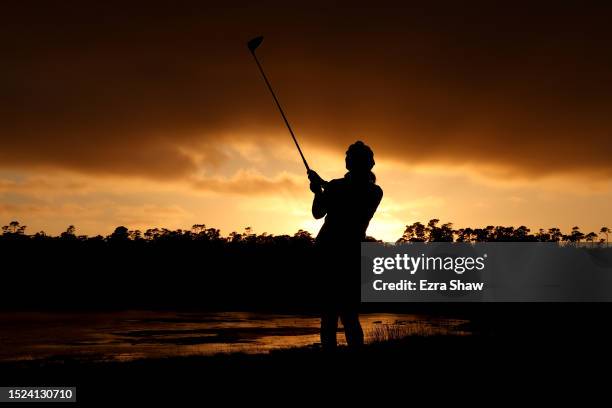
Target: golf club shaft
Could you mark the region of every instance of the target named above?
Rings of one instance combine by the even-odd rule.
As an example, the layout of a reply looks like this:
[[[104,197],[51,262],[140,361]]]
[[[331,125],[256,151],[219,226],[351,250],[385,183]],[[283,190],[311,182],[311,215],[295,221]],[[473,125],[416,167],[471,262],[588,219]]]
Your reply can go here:
[[[260,71],[268,88],[271,93],[276,104],[287,127],[302,159],[307,171],[311,171],[303,154],[296,138],[293,131],[283,110],[279,102],[263,69],[254,51],[251,52]]]

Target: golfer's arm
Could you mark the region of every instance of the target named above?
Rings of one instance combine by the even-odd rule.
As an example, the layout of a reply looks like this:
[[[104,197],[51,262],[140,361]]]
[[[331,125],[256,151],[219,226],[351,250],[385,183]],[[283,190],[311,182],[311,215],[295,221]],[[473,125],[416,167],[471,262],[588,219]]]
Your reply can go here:
[[[370,207],[366,209],[363,220],[362,221],[367,225],[373,217],[382,199],[383,193],[382,189],[378,188],[376,192],[376,195],[373,202],[372,202]]]
[[[319,219],[323,217],[327,214],[327,199],[326,195],[324,191],[315,193],[313,201],[312,210],[312,214],[315,219]]]

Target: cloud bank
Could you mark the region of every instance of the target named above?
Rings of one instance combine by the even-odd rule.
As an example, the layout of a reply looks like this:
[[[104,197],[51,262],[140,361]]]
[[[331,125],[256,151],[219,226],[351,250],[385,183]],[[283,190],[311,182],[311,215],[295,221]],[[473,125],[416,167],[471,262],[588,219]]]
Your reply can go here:
[[[303,144],[341,152],[354,140],[363,139],[374,147],[378,160],[391,159],[411,164],[462,165],[489,172],[492,178],[532,177],[568,173],[603,179],[612,179],[612,55],[608,51],[610,7],[542,6],[513,4],[511,8],[489,5],[400,6],[346,7],[237,3],[231,7],[210,7],[201,2],[167,5],[109,2],[102,4],[71,1],[51,4],[21,2],[3,7],[4,20],[0,32],[3,63],[0,68],[0,167],[31,169],[59,168],[88,174],[141,177],[158,180],[186,180],[204,168],[213,170],[226,162],[221,146],[263,133],[278,134],[283,125],[243,43],[250,37],[262,33],[268,36],[259,54]],[[268,191],[276,184],[291,189],[290,180],[250,181],[238,188],[227,182],[211,179],[199,181],[199,188],[231,193],[248,185]],[[279,143],[291,143],[285,136]]]

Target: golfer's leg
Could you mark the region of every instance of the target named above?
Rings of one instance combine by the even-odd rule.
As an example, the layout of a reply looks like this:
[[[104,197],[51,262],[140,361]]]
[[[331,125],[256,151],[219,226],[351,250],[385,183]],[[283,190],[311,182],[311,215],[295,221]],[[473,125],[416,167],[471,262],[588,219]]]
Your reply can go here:
[[[327,310],[322,313],[321,318],[321,344],[324,349],[334,349],[337,344],[336,334],[337,332],[338,316],[335,310]]]
[[[345,331],[346,340],[349,347],[361,347],[364,343],[364,336],[362,328],[360,324],[358,312],[351,310],[349,311],[343,311],[341,314],[341,318]]]

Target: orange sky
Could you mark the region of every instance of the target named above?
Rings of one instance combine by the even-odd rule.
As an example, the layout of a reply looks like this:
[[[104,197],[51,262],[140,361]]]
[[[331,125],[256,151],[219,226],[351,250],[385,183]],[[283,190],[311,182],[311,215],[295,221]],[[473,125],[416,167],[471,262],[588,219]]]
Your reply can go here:
[[[169,5],[71,2],[47,5],[23,2],[5,8],[0,40],[3,57],[0,78],[0,224],[19,219],[32,232],[59,233],[72,223],[80,234],[106,234],[121,223],[132,229],[153,227],[186,228],[197,222],[221,228],[224,234],[250,226],[257,232],[290,233],[302,227],[315,232],[319,225],[309,217],[310,195],[298,155],[244,44],[254,34],[267,36],[259,54],[311,164],[325,179],[343,176],[343,151],[358,138],[373,146],[377,162],[375,171],[386,195],[368,233],[384,239],[397,239],[406,224],[435,217],[464,226],[527,224],[531,228],[580,225],[585,231],[612,224],[609,211],[612,195],[612,148],[609,142],[612,128],[612,58],[608,52],[610,10],[564,5],[553,10],[541,6],[512,4],[512,8],[482,4],[469,8],[454,5],[420,6],[334,7],[312,4],[300,7],[271,2],[211,8],[198,2]]]

